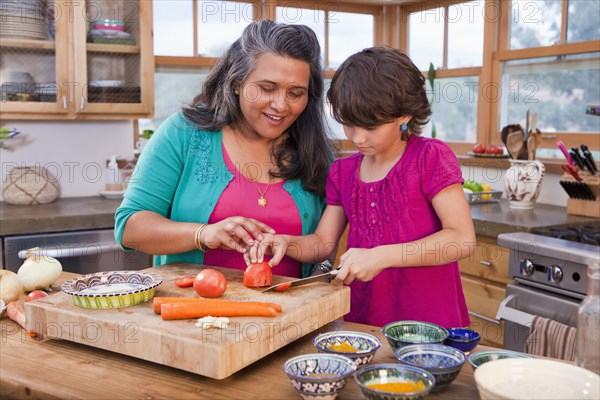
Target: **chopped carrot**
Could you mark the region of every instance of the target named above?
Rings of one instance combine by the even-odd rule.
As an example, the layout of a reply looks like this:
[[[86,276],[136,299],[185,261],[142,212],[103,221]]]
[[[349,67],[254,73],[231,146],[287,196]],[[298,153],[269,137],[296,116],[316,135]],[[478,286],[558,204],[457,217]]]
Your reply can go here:
[[[165,303],[161,305],[161,315],[163,320],[199,318],[208,316],[221,317],[248,316],[262,316],[273,317],[277,315],[277,311],[273,308],[269,306],[243,302],[234,302],[226,303],[212,299],[199,299],[203,301],[195,302]]]
[[[204,298],[190,297],[154,297],[153,304],[154,313],[161,314],[161,305],[168,303],[175,303],[202,302],[208,299]],[[263,302],[255,302],[245,301],[244,303],[248,304],[252,304],[268,306],[274,308],[278,312],[282,312],[282,308],[280,304],[275,303]],[[227,300],[221,299],[211,299],[212,302],[221,302],[226,304],[235,305],[240,303],[240,301]]]

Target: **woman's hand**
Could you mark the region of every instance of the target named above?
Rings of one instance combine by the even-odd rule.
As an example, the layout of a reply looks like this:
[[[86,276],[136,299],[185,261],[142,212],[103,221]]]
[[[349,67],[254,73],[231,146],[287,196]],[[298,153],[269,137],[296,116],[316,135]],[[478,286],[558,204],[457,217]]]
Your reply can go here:
[[[342,281],[346,284],[349,284],[356,280],[366,282],[370,281],[380,273],[384,268],[384,264],[380,256],[378,248],[369,249],[351,248],[344,253],[340,258],[339,272],[335,278]]]
[[[269,263],[272,267],[278,265],[283,257],[285,256],[289,245],[289,240],[287,236],[268,233],[262,234],[262,239],[249,246],[248,251],[243,255],[247,263],[259,263],[263,262],[264,256],[266,254],[271,254],[273,255]]]
[[[252,246],[258,241],[263,240],[263,235],[268,234],[272,235],[276,232],[267,225],[255,219],[238,216],[234,216],[213,224],[209,224],[202,233],[200,238],[203,245],[210,249],[223,248],[235,250],[241,253],[245,253],[248,247]]]

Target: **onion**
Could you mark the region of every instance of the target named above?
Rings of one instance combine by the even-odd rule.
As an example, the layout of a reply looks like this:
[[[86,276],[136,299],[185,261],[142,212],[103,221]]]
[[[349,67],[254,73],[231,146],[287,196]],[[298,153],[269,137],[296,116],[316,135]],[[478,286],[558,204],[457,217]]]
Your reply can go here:
[[[30,291],[47,288],[58,279],[62,272],[62,266],[59,261],[51,257],[45,256],[36,256],[28,257],[18,270],[18,275],[25,291]]]
[[[7,270],[0,270],[0,297],[5,304],[8,304],[19,299],[19,298],[23,292],[23,286],[18,275],[11,271]]]

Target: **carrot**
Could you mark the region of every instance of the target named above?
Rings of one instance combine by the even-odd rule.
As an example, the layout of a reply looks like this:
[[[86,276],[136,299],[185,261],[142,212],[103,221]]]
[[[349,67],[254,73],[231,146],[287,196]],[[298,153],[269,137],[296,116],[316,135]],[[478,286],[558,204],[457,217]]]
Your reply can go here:
[[[183,298],[177,297],[154,297],[153,304],[154,313],[161,314],[161,305],[168,303],[191,303],[200,302],[208,300],[204,298],[188,297]],[[261,302],[255,302],[245,301],[244,304],[253,304],[267,306],[274,308],[278,312],[282,312],[282,308],[280,304],[275,303]],[[211,299],[212,303],[220,302],[231,305],[235,305],[240,303],[240,301],[227,300],[221,299]]]
[[[199,318],[208,316],[221,317],[248,316],[262,316],[273,317],[277,315],[277,311],[273,308],[269,306],[243,302],[231,302],[235,304],[229,304],[218,301],[213,301],[213,299],[199,299],[202,301],[196,302],[167,303],[161,305],[161,315],[163,320]]]
[[[27,331],[26,325],[26,318],[24,308],[22,304],[17,302],[18,301],[13,301],[7,305],[6,310],[7,316],[11,319],[16,322],[24,329],[28,332],[30,337],[36,337],[37,335],[34,331]]]

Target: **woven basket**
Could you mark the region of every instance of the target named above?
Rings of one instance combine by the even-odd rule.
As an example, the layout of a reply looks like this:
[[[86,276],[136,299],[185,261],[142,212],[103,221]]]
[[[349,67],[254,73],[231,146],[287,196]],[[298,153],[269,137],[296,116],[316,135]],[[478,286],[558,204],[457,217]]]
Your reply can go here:
[[[2,193],[4,200],[7,204],[18,205],[36,205],[49,203],[57,199],[60,193],[60,187],[57,180],[46,168],[40,167],[16,167],[7,174],[5,183],[3,184]]]

